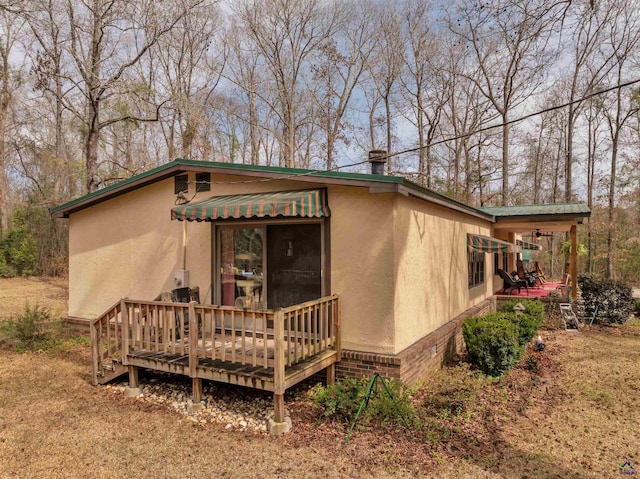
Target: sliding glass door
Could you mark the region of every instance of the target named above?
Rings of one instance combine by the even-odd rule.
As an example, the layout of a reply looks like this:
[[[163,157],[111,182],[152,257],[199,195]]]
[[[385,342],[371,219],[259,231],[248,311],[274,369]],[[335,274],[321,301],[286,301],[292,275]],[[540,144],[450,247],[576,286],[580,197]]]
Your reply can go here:
[[[322,297],[322,223],[287,223],[250,226],[222,225],[218,227],[217,242],[218,300],[221,305],[256,309],[285,307]]]

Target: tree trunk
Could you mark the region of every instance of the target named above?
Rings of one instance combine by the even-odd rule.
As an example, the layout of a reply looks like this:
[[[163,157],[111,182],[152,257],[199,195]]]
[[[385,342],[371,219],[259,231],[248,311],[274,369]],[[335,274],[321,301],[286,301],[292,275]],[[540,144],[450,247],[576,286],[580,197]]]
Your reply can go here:
[[[507,109],[505,109],[502,115],[503,126],[502,129],[503,133],[502,144],[502,206],[508,206],[509,190],[509,126],[507,123],[509,118]]]
[[[390,155],[392,152],[391,125],[390,110],[390,93],[388,90],[387,93],[384,97],[385,110],[386,118],[386,125],[387,147],[387,155]],[[387,174],[392,176],[392,162],[390,158],[387,158]]]

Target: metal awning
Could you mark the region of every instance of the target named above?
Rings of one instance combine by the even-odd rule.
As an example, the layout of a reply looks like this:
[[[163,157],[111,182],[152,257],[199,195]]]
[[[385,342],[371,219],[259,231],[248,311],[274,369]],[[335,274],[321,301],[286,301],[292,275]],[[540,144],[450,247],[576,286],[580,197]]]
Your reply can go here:
[[[171,219],[194,221],[211,221],[223,219],[292,217],[319,218],[330,216],[330,212],[326,199],[325,189],[313,189],[311,190],[285,191],[249,194],[218,196],[199,202],[177,206],[171,209]]]
[[[487,253],[496,253],[500,252],[519,253],[523,250],[521,247],[511,243],[494,238],[482,235],[467,233],[467,245],[469,251],[475,251]]]
[[[516,240],[516,245],[520,246],[524,250],[540,250],[542,249],[540,245],[536,243],[533,243],[527,242],[523,240]]]

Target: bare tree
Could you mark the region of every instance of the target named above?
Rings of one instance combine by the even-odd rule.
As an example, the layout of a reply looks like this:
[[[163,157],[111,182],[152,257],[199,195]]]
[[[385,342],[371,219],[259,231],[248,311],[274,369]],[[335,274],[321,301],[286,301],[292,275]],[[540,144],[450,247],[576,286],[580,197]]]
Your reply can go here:
[[[427,2],[412,2],[404,15],[403,33],[406,34],[404,56],[405,72],[400,78],[405,98],[409,101],[412,117],[410,121],[416,126],[418,137],[418,166],[419,182],[429,188],[433,187],[433,158],[431,145],[437,133],[444,106],[454,92],[449,87],[451,78],[447,73],[447,56],[449,52],[442,47],[444,39],[431,30],[431,8]]]
[[[622,134],[627,122],[640,111],[640,102],[634,99],[631,94],[621,88],[617,88],[614,92],[612,105],[605,110],[611,144],[611,153],[608,204],[607,259],[606,276],[611,279],[614,275],[614,249],[613,245],[614,237],[614,227],[618,165]],[[616,84],[621,85],[629,63],[633,60],[632,55],[636,52],[640,41],[640,17],[634,0],[620,0],[617,6],[616,21],[610,25],[608,43],[608,47],[614,52],[615,66],[612,71],[611,80]]]
[[[157,121],[160,104],[154,104],[149,85],[141,83],[141,77],[134,72],[159,39],[173,29],[177,22],[205,0],[192,0],[161,5],[150,0],[85,0],[81,2],[67,0],[66,5],[69,38],[65,45],[73,66],[63,73],[63,78],[83,100],[80,104],[72,100],[68,94],[61,97],[65,107],[84,124],[84,142],[85,184],[88,192],[94,192],[101,183],[99,172],[100,133],[104,129],[119,121]],[[143,106],[135,111],[129,109],[135,104],[125,99],[134,97]],[[108,103],[111,107],[108,112],[103,110]]]
[[[375,39],[372,33],[375,27],[375,11],[370,3],[365,1],[354,1],[341,4],[340,19],[335,34],[321,45],[312,69],[313,77],[317,84],[316,95],[318,113],[318,123],[325,139],[326,153],[325,168],[330,169],[335,165],[336,144],[339,139],[348,140],[344,135],[344,118],[356,87],[363,73],[375,46]]]
[[[280,151],[280,160],[283,166],[290,167],[295,166],[296,129],[302,94],[301,90],[309,59],[333,32],[335,23],[335,13],[331,7],[318,0],[301,0],[293,2],[286,0],[247,0],[238,7],[238,16],[246,29],[255,47],[262,55],[270,72],[277,92],[278,104],[275,110],[281,122]]]
[[[216,49],[210,48],[216,37],[218,12],[215,4],[205,3],[191,10],[190,14],[182,16],[176,23],[173,29],[160,38],[151,51],[152,57],[156,59],[160,70],[156,75],[156,83],[162,84],[163,96],[168,95],[169,101],[163,106],[168,118],[162,123],[167,141],[170,158],[180,157],[189,158],[193,156],[194,143],[203,129],[206,118],[205,109],[210,107],[212,96],[220,80],[226,56],[226,50],[224,41],[218,41]],[[176,132],[179,138],[176,142]]]
[[[573,200],[574,135],[576,127],[576,123],[583,104],[578,98],[591,92],[613,66],[613,50],[606,53],[599,51],[608,27],[613,19],[614,10],[603,2],[595,4],[586,1],[572,2],[569,12],[572,16],[566,26],[573,40],[571,44],[571,69],[568,76],[568,113],[566,139],[565,190],[565,201],[569,202]]]
[[[502,204],[507,206],[509,197],[510,158],[509,154],[511,113],[520,103],[531,95],[543,81],[543,68],[549,63],[549,51],[545,48],[551,26],[555,20],[552,9],[546,5],[544,0],[491,0],[487,2],[478,3],[471,0],[461,0],[458,10],[449,16],[449,28],[474,54],[479,67],[479,76],[467,76],[491,103],[502,121]]]
[[[10,215],[7,174],[7,160],[8,154],[7,143],[15,90],[19,84],[21,76],[12,63],[12,57],[15,53],[17,43],[20,39],[24,26],[24,21],[9,9],[0,9],[0,16],[0,232],[7,229]]]
[[[378,45],[375,52],[370,58],[368,69],[380,100],[373,101],[373,105],[377,105],[381,100],[384,106],[384,114],[386,141],[386,149],[389,155],[393,153],[392,136],[393,129],[392,124],[392,101],[397,89],[398,80],[403,66],[403,55],[404,45],[401,33],[402,25],[400,10],[396,4],[390,3],[381,7],[377,33]],[[388,158],[387,163],[387,173],[391,174],[394,168],[392,158]]]

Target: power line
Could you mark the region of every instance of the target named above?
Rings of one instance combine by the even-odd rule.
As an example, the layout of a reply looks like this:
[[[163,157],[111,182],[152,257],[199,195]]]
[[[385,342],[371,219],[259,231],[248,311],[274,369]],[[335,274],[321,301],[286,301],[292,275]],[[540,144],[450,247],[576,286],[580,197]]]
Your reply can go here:
[[[582,97],[562,104],[549,107],[543,109],[517,118],[509,121],[484,127],[453,137],[446,138],[426,145],[404,150],[390,154],[383,158],[386,159],[408,153],[416,152],[424,149],[455,140],[467,138],[475,134],[520,122],[539,115],[564,108],[587,100],[600,95],[635,84],[640,82],[640,78],[639,78],[604,89],[593,92]]]
[[[409,153],[413,153],[431,147],[452,141],[467,138],[476,134],[520,122],[543,114],[561,109],[587,100],[603,94],[635,84],[640,82],[640,77],[633,80],[618,84],[605,89],[599,90],[583,96],[575,100],[556,105],[539,110],[508,121],[479,128],[469,132],[456,136],[442,139],[424,146],[420,146],[404,150],[378,157],[378,159],[387,159]],[[291,173],[277,177],[246,180],[241,180],[230,182],[221,182],[210,181],[201,183],[216,184],[237,184],[260,183],[275,181],[279,181],[287,179],[308,176],[312,176],[326,172],[337,171],[344,168],[348,168],[368,163],[369,159],[359,161],[344,165],[337,166],[327,169],[320,169],[310,170],[299,173]],[[410,174],[408,171],[404,174]]]

